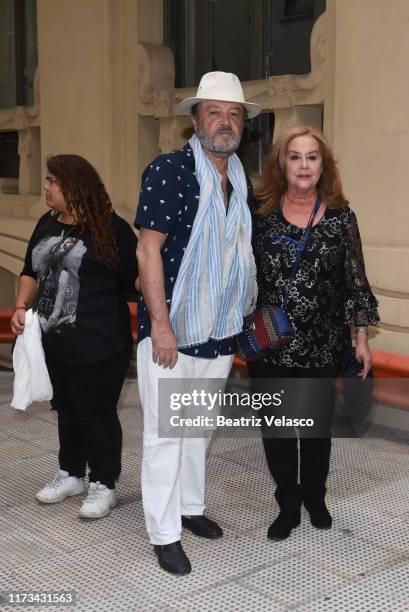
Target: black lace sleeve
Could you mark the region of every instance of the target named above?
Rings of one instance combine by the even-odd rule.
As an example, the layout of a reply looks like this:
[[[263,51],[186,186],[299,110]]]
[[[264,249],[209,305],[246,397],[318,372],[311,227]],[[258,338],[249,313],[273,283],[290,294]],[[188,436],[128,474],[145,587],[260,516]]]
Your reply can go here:
[[[372,292],[368,281],[366,275],[360,235],[356,217],[354,213],[350,210],[347,232],[347,239],[345,263],[344,298],[346,323],[351,323],[357,326],[375,325],[379,321],[378,308],[377,310],[378,303]]]

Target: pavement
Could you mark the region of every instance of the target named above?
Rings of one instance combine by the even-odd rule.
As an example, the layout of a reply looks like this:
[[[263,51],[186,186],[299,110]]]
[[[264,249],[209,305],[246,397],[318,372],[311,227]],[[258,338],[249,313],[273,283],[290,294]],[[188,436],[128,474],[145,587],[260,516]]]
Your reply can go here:
[[[131,373],[124,386],[119,407],[124,434],[123,471],[117,487],[118,504],[108,517],[94,521],[84,521],[78,517],[81,495],[54,505],[41,506],[33,496],[55,473],[57,466],[57,438],[56,417],[47,403],[36,404],[23,413],[11,409],[12,373],[4,369],[0,373],[0,609],[101,611],[163,610],[229,612],[297,611],[396,612],[409,611],[409,446],[407,442],[379,436],[334,439],[331,468],[328,484],[328,505],[334,517],[333,529],[324,531],[313,528],[304,509],[301,524],[285,542],[267,541],[266,530],[278,512],[259,436],[227,436],[218,431],[213,439],[208,461],[207,514],[224,528],[224,537],[215,541],[201,539],[188,532],[183,533],[183,545],[192,563],[193,571],[189,576],[172,576],[159,568],[145,532],[140,487],[140,472],[142,453],[142,417],[135,376]],[[23,593],[37,593],[40,604],[27,605],[28,596]],[[75,603],[63,602],[65,592],[72,592]]]

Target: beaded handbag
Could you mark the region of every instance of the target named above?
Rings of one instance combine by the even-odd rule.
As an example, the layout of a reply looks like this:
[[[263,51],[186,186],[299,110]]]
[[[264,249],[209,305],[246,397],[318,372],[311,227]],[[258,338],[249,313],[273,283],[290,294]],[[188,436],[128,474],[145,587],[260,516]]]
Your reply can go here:
[[[277,306],[273,305],[269,305],[259,308],[245,319],[243,332],[237,336],[237,352],[240,358],[250,361],[257,360],[262,352],[271,349],[278,349],[290,343],[294,337],[294,331],[286,313]]]

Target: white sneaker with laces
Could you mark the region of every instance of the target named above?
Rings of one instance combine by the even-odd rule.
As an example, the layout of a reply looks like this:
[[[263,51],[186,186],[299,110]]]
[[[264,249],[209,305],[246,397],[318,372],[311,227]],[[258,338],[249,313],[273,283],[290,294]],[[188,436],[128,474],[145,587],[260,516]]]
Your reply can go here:
[[[86,518],[95,519],[107,516],[112,508],[116,505],[116,497],[114,489],[109,489],[98,481],[99,482],[90,482],[87,498],[84,501],[80,509],[79,514],[80,518]]]
[[[70,496],[73,496],[81,494],[85,492],[85,486],[84,479],[73,476],[70,476],[68,472],[63,470],[59,469],[56,474],[53,480],[40,490],[36,495],[36,499],[40,502],[46,504],[59,502]]]

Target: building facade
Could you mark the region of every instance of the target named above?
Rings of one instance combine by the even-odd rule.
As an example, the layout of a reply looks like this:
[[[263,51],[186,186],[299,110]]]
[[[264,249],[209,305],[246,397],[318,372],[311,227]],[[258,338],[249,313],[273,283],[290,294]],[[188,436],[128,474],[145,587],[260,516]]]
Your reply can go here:
[[[247,125],[242,157],[255,181],[267,148],[285,126],[303,122],[323,129],[336,154],[346,194],[359,219],[369,279],[380,304],[381,323],[373,335],[373,347],[409,354],[409,214],[406,159],[409,148],[409,121],[406,115],[409,86],[407,63],[409,55],[409,3],[405,0],[325,0],[255,0],[251,2],[222,0],[75,0],[0,0],[0,135],[0,308],[11,307],[28,239],[37,218],[47,209],[41,191],[48,154],[78,153],[90,160],[100,172],[119,214],[133,221],[143,167],[159,152],[171,150],[185,142],[191,123],[176,110],[180,100],[194,94],[200,73],[213,69],[234,69],[244,81],[245,97],[262,105],[263,114],[258,123]],[[10,56],[10,10],[14,10],[14,55]],[[18,34],[16,23],[20,18],[26,24]]]

